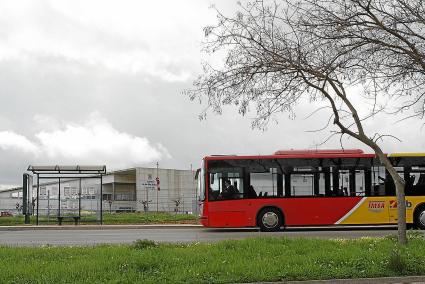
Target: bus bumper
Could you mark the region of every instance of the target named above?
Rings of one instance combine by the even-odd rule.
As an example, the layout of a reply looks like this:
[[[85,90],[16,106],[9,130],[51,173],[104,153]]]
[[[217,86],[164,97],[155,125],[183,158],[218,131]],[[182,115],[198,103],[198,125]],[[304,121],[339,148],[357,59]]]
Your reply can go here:
[[[208,218],[204,216],[201,216],[200,218],[200,222],[204,227],[208,227],[209,225]]]

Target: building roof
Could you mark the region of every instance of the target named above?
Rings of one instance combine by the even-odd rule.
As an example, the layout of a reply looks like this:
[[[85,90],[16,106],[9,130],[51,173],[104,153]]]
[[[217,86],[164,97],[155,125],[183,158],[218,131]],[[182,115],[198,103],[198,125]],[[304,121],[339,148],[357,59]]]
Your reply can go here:
[[[9,192],[18,191],[22,190],[22,187],[15,187],[11,188],[5,189],[0,189],[0,193]]]

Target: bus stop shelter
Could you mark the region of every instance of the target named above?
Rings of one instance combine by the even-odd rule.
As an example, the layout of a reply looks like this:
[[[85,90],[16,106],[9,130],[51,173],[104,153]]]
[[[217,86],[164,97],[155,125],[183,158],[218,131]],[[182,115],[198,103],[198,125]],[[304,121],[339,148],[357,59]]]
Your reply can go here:
[[[81,207],[82,185],[82,179],[100,179],[99,207],[100,205],[98,222],[101,224],[103,223],[103,210],[102,206],[103,186],[103,175],[106,174],[106,165],[94,166],[82,166],[78,165],[72,166],[62,166],[58,165],[50,166],[36,166],[30,165],[27,170],[36,175],[36,183],[37,185],[35,197],[24,190],[23,197],[23,204],[29,204],[29,198],[33,197],[36,202],[35,214],[36,216],[36,224],[39,225],[40,192],[41,180],[52,180],[57,181],[58,186],[57,207],[57,212],[56,217],[60,226],[65,219],[70,219],[74,220],[75,224],[78,224],[81,219]],[[61,193],[61,183],[68,182],[71,180],[78,182],[78,213],[74,212],[73,214],[63,214],[61,203],[64,198],[64,193]],[[27,215],[28,210],[24,211]]]

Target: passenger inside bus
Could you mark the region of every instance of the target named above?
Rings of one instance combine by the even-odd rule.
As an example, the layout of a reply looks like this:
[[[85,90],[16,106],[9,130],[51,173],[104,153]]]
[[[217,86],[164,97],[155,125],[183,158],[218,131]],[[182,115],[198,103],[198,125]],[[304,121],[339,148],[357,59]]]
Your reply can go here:
[[[209,200],[217,200],[219,196],[219,193],[221,193],[217,190],[212,190],[211,186],[210,188],[209,186],[208,192],[208,196]]]
[[[236,187],[231,184],[230,180],[226,179],[224,182],[224,187],[221,193],[221,197],[224,199],[238,198],[239,192],[236,188]]]
[[[343,188],[339,187],[340,188],[334,188],[336,189],[332,190],[332,196],[344,196],[344,192]]]
[[[247,192],[245,194],[245,198],[256,198],[257,196],[257,194],[252,185],[249,185],[248,189],[247,187]]]

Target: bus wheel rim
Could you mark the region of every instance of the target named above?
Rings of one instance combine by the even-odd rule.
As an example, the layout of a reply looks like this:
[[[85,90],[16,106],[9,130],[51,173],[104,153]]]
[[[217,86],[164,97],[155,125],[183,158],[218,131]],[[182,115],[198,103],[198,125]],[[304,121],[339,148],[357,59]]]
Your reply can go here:
[[[267,212],[263,215],[262,220],[262,222],[266,228],[275,228],[278,223],[279,218],[277,214],[273,212]]]
[[[423,227],[424,225],[425,227],[425,210],[424,210],[420,213],[419,217],[419,221]]]

